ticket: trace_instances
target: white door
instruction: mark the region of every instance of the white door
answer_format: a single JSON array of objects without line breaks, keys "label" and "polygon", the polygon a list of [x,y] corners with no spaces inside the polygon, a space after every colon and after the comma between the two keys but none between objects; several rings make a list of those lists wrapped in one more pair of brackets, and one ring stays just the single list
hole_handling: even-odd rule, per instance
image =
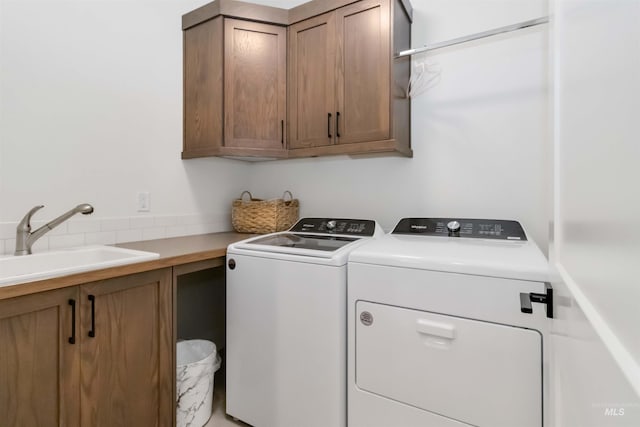
[{"label": "white door", "polygon": [[356,350],[355,376],[358,388],[380,396],[458,421],[481,427],[542,427],[542,335],[533,330],[360,301],[356,304]]}]

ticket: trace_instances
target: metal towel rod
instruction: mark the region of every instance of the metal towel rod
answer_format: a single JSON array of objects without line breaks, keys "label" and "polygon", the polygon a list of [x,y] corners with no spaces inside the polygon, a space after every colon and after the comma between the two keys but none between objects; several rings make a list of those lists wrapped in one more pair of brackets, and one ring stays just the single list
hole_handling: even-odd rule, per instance
[{"label": "metal towel rod", "polygon": [[514,24],[497,28],[490,30],[461,37],[450,40],[437,43],[419,48],[411,49],[399,52],[394,58],[395,59],[416,54],[430,51],[463,43],[480,39],[500,34],[518,30],[525,28],[547,23],[549,22],[549,17],[546,16],[535,19],[529,20]]}]

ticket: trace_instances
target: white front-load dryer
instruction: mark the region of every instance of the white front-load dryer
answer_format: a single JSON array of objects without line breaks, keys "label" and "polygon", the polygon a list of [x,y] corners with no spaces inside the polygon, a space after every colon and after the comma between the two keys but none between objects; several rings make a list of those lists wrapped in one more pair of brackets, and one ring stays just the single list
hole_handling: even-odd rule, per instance
[{"label": "white front-load dryer", "polygon": [[350,253],[348,269],[348,427],[457,427],[468,426],[491,427],[543,427],[546,362],[545,330],[552,311],[552,292],[547,282],[548,268],[546,259],[517,222],[511,221],[428,218],[406,218],[400,222],[392,233],[363,245]]}]

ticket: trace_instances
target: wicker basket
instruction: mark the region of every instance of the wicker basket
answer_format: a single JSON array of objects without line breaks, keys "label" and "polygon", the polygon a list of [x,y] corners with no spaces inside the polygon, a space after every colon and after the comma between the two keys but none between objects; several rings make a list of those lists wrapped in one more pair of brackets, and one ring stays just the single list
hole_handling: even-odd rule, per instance
[{"label": "wicker basket", "polygon": [[[234,200],[232,204],[232,225],[237,232],[248,233],[267,233],[287,230],[297,221],[299,213],[299,201],[293,197],[291,192],[285,191],[282,198],[268,200],[254,199],[249,191],[244,191],[239,199]],[[248,195],[248,199],[245,199],[245,195]],[[288,196],[288,200],[284,199]]]}]

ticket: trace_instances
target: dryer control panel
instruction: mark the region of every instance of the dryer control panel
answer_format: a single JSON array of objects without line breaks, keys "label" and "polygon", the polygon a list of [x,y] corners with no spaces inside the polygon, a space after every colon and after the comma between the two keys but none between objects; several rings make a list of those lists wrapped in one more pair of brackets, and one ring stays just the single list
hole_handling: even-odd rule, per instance
[{"label": "dryer control panel", "polygon": [[347,219],[321,218],[302,218],[288,231],[295,232],[317,233],[330,234],[335,234],[361,236],[373,236],[375,232],[375,221],[371,220]]},{"label": "dryer control panel", "polygon": [[525,232],[519,222],[510,220],[472,219],[448,218],[403,218],[396,226],[392,233],[397,234],[428,235],[434,236],[459,237],[506,240],[517,241],[526,241],[527,239]]}]

